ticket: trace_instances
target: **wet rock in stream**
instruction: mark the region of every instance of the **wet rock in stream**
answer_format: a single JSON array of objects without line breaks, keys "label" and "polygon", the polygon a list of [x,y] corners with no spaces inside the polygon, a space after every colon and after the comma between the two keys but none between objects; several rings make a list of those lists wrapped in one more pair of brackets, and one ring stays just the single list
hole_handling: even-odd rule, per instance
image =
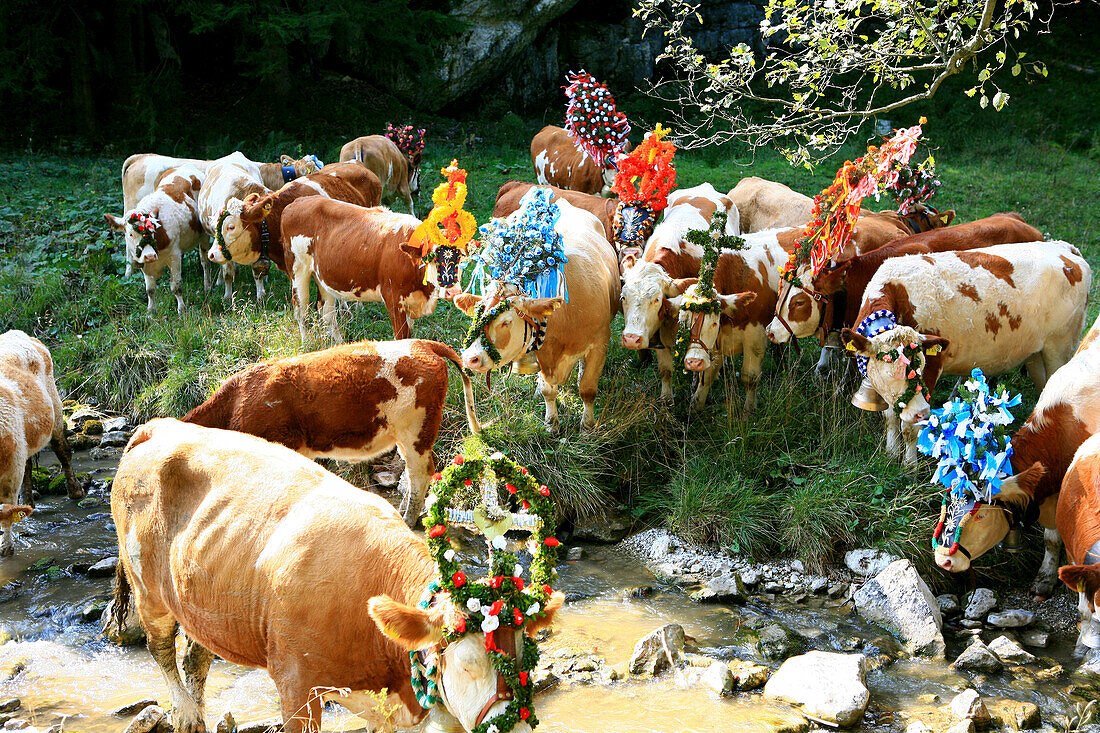
[{"label": "wet rock in stream", "polygon": [[1001,661],[1016,664],[1025,664],[1032,663],[1037,661],[1037,657],[1028,652],[1020,645],[1006,636],[999,636],[990,643],[988,647]]},{"label": "wet rock in stream", "polygon": [[973,621],[983,621],[990,612],[996,608],[998,601],[996,596],[993,591],[987,588],[977,588],[966,596],[964,611],[963,615],[965,619]]},{"label": "wet rock in stream", "polygon": [[123,646],[134,646],[144,644],[145,636],[135,609],[132,604],[122,629],[114,621],[114,600],[112,599],[104,608],[101,618],[100,630],[102,635],[110,641]]},{"label": "wet rock in stream", "polygon": [[158,728],[162,723],[167,721],[167,711],[156,705],[145,707],[129,724],[125,729],[123,733],[150,733]]},{"label": "wet rock in stream", "polygon": [[637,641],[634,648],[629,665],[630,674],[637,676],[646,675],[652,676],[675,665],[682,659],[685,645],[685,633],[683,627],[678,624],[669,624],[654,630]]},{"label": "wet rock in stream", "polygon": [[90,566],[86,572],[89,577],[101,578],[104,577],[113,577],[116,573],[119,560],[117,556],[111,556],[103,559]]},{"label": "wet rock in stream", "polygon": [[883,571],[862,585],[853,597],[858,612],[867,620],[891,631],[903,642],[909,653],[943,659],[946,647],[942,631],[942,618],[935,597],[909,560],[899,560],[892,563]]},{"label": "wet rock in stream", "polygon": [[764,698],[797,705],[808,716],[831,725],[849,727],[859,722],[870,700],[870,692],[866,685],[865,657],[861,654],[850,655],[816,651],[787,659],[764,686]]},{"label": "wet rock in stream", "polygon": [[951,665],[953,669],[958,670],[992,673],[1000,672],[1004,665],[994,652],[979,638],[975,638]]}]

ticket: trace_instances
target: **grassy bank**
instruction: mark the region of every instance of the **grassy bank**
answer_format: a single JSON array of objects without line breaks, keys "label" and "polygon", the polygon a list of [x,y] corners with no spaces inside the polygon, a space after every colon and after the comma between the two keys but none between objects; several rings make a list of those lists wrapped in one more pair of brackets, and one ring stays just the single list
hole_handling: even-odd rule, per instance
[{"label": "grassy bank", "polygon": [[[597,403],[599,427],[588,435],[578,433],[580,403],[573,388],[562,390],[563,437],[552,439],[541,425],[542,403],[531,377],[493,378],[490,388],[477,384],[478,414],[493,423],[485,433],[490,442],[508,449],[555,489],[570,520],[600,522],[608,512],[621,512],[645,524],[665,523],[680,532],[758,556],[784,552],[816,564],[851,546],[875,544],[924,560],[938,499],[927,485],[929,466],[908,473],[883,451],[881,416],[859,412],[847,403],[852,387],[839,379],[818,384],[810,375],[817,347],[804,348],[801,355],[768,354],[757,414],[743,414],[741,388],[731,368],[717,383],[706,410],[698,414],[658,404],[655,371],[618,346],[619,320]],[[53,351],[59,382],[69,395],[142,418],[183,415],[237,369],[257,360],[325,346],[318,322],[308,343],[301,345],[289,306],[287,279],[273,270],[267,303],[255,304],[249,274],[240,274],[234,306],[203,290],[195,254],[185,261],[186,314],[176,316],[164,278],[156,318],[147,319],[140,275],[124,280],[120,242],[100,224],[103,211],[122,212],[118,171],[124,155],[35,155],[13,151],[0,164],[0,175],[12,184],[0,193],[0,329],[21,328],[43,339]],[[1098,181],[1100,177],[1100,127],[1079,109],[1095,108],[1097,89],[1081,87],[1073,72],[1056,67],[1043,87],[1020,86],[1011,109],[999,115],[950,96],[922,112],[931,118],[927,136],[940,146],[941,208],[956,208],[962,221],[1014,209],[1045,232],[1078,245],[1095,268],[1100,268]],[[431,139],[422,178],[427,191],[438,181],[434,171],[454,157],[470,171],[471,207],[480,221],[487,217],[499,185],[510,178],[532,179],[527,143],[540,123],[510,116],[480,126],[473,141],[468,123],[437,125],[452,137]],[[860,153],[854,145],[814,173],[792,169],[776,156],[722,148],[686,153],[676,162],[681,187],[708,181],[724,191],[749,174],[781,181],[810,194],[828,183],[837,162]],[[200,150],[163,150],[212,157],[239,146],[255,160],[298,149],[314,150],[330,161],[343,138],[291,141],[274,134],[245,146],[223,141]],[[374,303],[341,316],[346,339],[391,337],[384,308]],[[434,315],[417,323],[414,335],[458,344],[469,321],[444,303]],[[448,412],[437,452],[445,458],[457,451],[464,434],[460,391],[453,379]],[[998,554],[979,568],[1003,577],[1019,574],[1033,558],[1009,561]],[[1013,373],[1004,382],[1034,403],[1035,388]],[[431,203],[422,193],[419,214]]]}]

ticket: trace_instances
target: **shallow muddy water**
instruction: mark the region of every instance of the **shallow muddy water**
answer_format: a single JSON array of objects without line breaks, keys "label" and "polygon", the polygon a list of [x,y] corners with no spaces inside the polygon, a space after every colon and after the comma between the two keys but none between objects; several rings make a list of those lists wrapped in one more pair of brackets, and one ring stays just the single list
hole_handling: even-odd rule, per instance
[{"label": "shallow muddy water", "polygon": [[[89,578],[70,569],[74,563],[89,563],[117,553],[106,494],[96,494],[102,504],[80,509],[64,498],[43,499],[36,514],[17,526],[17,556],[0,563],[0,627],[14,638],[0,647],[0,698],[20,697],[34,724],[45,727],[67,717],[65,729],[95,733],[121,730],[127,721],[110,716],[113,709],[142,698],[168,699],[160,671],[143,647],[120,648],[97,638],[98,622],[82,622],[84,609],[109,597],[112,578]],[[871,656],[894,648],[891,641],[836,601],[812,600],[810,605],[763,604],[753,600],[742,606],[702,605],[691,602],[680,588],[660,585],[641,564],[607,547],[588,547],[586,559],[561,565],[558,585],[572,600],[564,607],[555,631],[543,647],[549,656],[567,647],[604,658],[608,667],[627,661],[637,638],[665,623],[680,623],[699,652],[720,659],[749,659],[770,665],[747,640],[753,629],[777,621],[796,632],[807,649],[851,651],[856,647]],[[789,706],[767,703],[758,691],[721,699],[700,686],[681,690],[673,673],[654,679],[597,684],[563,683],[535,698],[542,731],[570,733],[638,732],[773,731],[800,717]],[[867,675],[873,698],[863,729],[903,730],[910,714],[924,718],[972,683],[942,663],[905,659]],[[267,673],[216,661],[211,671],[207,691],[208,723],[230,710],[239,723],[278,718],[278,699]],[[1045,718],[1069,712],[1073,702],[1065,690],[1066,682],[1018,683],[1005,676],[993,676],[979,683],[983,696],[1037,703]],[[324,730],[357,730],[363,722],[331,705],[325,712]],[[1070,640],[1062,639],[1043,653],[1072,668]],[[96,479],[110,475],[114,462],[78,460],[77,471],[92,471]],[[629,588],[653,587],[646,598],[630,597]],[[940,694],[942,703],[926,703],[919,697]],[[961,650],[960,639],[949,648],[949,657]]]}]

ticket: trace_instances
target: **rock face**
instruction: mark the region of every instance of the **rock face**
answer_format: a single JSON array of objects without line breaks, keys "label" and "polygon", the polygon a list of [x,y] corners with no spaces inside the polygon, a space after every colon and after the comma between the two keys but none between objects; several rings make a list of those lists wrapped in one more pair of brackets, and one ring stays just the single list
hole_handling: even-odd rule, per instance
[{"label": "rock face", "polygon": [[655,675],[677,663],[682,657],[685,644],[685,635],[683,627],[677,624],[670,624],[654,630],[639,640],[635,645],[628,669],[632,675]]},{"label": "rock face", "polygon": [[865,677],[865,657],[861,654],[852,655],[815,651],[786,660],[764,687],[764,698],[790,703],[799,706],[805,714],[842,727],[850,727],[859,722],[870,699]]},{"label": "rock face", "polygon": [[863,584],[853,597],[857,609],[864,618],[889,630],[901,640],[909,653],[939,658],[944,657],[946,647],[942,633],[942,618],[935,597],[909,560],[897,560],[872,579]]}]

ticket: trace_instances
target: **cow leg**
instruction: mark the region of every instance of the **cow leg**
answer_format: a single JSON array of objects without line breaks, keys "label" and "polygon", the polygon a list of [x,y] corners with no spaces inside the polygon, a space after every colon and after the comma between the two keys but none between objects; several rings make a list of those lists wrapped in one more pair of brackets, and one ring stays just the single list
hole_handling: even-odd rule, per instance
[{"label": "cow leg", "polygon": [[7,520],[2,523],[2,528],[3,536],[0,540],[0,557],[12,557],[14,554],[14,543],[13,522]]},{"label": "cow leg", "polygon": [[428,480],[434,469],[434,462],[430,446],[423,454],[417,450],[413,444],[405,444],[399,443],[398,450],[405,462],[405,467],[399,484],[402,495],[401,510],[406,523],[411,528],[416,527],[424,502],[428,487]]},{"label": "cow leg", "polygon": [[156,276],[147,271],[143,268],[143,276],[145,284],[145,289],[147,297],[147,315],[152,319],[155,309],[155,300]]},{"label": "cow leg", "polygon": [[715,378],[720,371],[724,362],[724,357],[720,356],[716,356],[712,358],[711,365],[699,375],[697,386],[692,398],[691,406],[693,410],[699,410],[703,408],[709,395],[709,391]]},{"label": "cow leg", "polygon": [[406,182],[400,187],[399,192],[408,205],[410,214],[415,217],[416,216],[410,187]]},{"label": "cow leg", "polygon": [[886,449],[888,453],[895,456],[899,456],[902,454],[901,433],[900,419],[896,411],[892,408],[887,408],[884,414],[886,423]]},{"label": "cow leg", "polygon": [[[1048,378],[1071,359],[1076,350],[1079,341],[1076,337],[1080,330],[1079,328],[1072,332],[1072,336],[1067,343],[1049,344],[1041,352],[1046,374]],[[1043,385],[1036,384],[1040,392],[1045,385],[1045,381]]]},{"label": "cow leg", "polygon": [[904,447],[903,463],[907,466],[916,466],[919,454],[917,448],[917,444],[920,428],[917,424],[908,422],[901,422],[901,431]]},{"label": "cow leg", "polygon": [[660,400],[671,401],[673,397],[672,386],[672,380],[674,367],[671,349],[664,348],[656,350],[656,356],[661,384]]},{"label": "cow leg", "polygon": [[755,411],[757,404],[757,392],[768,341],[761,332],[761,338],[750,341],[744,347],[742,357],[741,381],[745,391],[745,408],[747,412]]},{"label": "cow leg", "polygon": [[580,396],[583,404],[582,429],[586,430],[594,428],[596,424],[594,405],[597,393],[599,379],[605,364],[607,347],[607,340],[605,339],[597,346],[589,351],[581,362],[578,377],[578,384]]},{"label": "cow leg", "polygon": [[214,263],[210,261],[208,256],[209,246],[204,247],[198,247],[198,255],[203,275],[203,285],[206,292],[210,291],[213,285],[212,267],[214,267]]},{"label": "cow leg", "polygon": [[22,481],[20,482],[19,491],[15,499],[16,503],[28,506],[34,507],[33,478],[33,459],[28,458],[25,464]]},{"label": "cow leg", "polygon": [[1044,528],[1044,557],[1034,582],[1029,590],[1031,597],[1035,600],[1044,600],[1052,596],[1058,581],[1057,574],[1061,559],[1064,544],[1057,529]]},{"label": "cow leg", "polygon": [[400,294],[394,293],[383,293],[383,302],[390,317],[392,330],[396,340],[406,339],[410,337],[411,333],[411,324],[410,319],[401,302],[402,300]]},{"label": "cow leg", "polygon": [[545,402],[545,415],[544,422],[552,435],[557,435],[559,431],[559,421],[557,403],[558,391],[558,387],[548,381],[545,374],[540,371],[538,379],[538,386],[541,394]]},{"label": "cow leg", "polygon": [[322,315],[328,331],[330,342],[332,345],[343,343],[342,335],[339,326],[336,311],[335,296],[319,287],[319,293],[322,303]]},{"label": "cow leg", "polygon": [[269,672],[277,687],[280,697],[280,705],[284,723],[283,727],[284,733],[314,733],[320,729],[323,703],[321,694],[315,693],[309,683],[299,671],[297,660],[292,654],[286,659],[280,659],[271,666]]},{"label": "cow leg", "polygon": [[226,264],[221,266],[223,282],[224,284],[223,299],[229,302],[231,307],[234,299],[234,286],[236,271],[236,264],[231,261]]},{"label": "cow leg", "polygon": [[169,260],[170,286],[177,303],[177,310],[178,314],[184,313],[184,301],[182,295],[182,255],[178,248],[173,247],[169,255]]},{"label": "cow leg", "polygon": [[265,261],[252,265],[251,269],[254,279],[256,294],[256,299],[258,303],[263,301],[266,296],[266,280],[270,269],[269,262]]},{"label": "cow leg", "polygon": [[1045,365],[1042,352],[1037,352],[1026,359],[1025,364],[1028,375],[1041,393],[1049,375]]},{"label": "cow leg", "polygon": [[204,708],[204,695],[206,681],[213,657],[212,653],[189,637],[185,637],[185,649],[182,664],[186,689],[196,703],[201,712]]},{"label": "cow leg", "polygon": [[84,498],[85,492],[75,475],[71,465],[71,450],[65,435],[63,419],[60,428],[56,428],[50,443],[50,448],[57,458],[66,479],[68,495],[70,499],[77,500]]},{"label": "cow leg", "polygon": [[[291,270],[293,274],[292,281],[292,304],[295,317],[298,323],[301,339],[304,345],[306,339],[306,321],[307,311],[310,301],[310,290],[311,274],[310,267],[300,259],[295,259]],[[319,285],[318,289],[319,295],[323,292]]]},{"label": "cow leg", "polygon": [[176,621],[169,613],[154,617],[152,609],[139,603],[138,611],[147,634],[147,647],[163,673],[169,690],[174,728],[177,733],[207,733],[201,707],[182,682],[176,662]]}]

